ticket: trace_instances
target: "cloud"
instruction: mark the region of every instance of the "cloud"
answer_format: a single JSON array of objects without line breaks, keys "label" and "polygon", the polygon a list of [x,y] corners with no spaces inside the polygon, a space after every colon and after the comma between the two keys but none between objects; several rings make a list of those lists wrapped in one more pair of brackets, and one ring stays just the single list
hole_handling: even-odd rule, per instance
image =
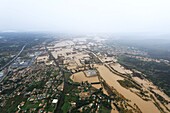
[{"label": "cloud", "polygon": [[53,31],[76,32],[169,32],[170,26],[170,14],[169,16],[170,9],[169,5],[170,1],[168,0],[149,0],[151,1],[145,0],[138,1],[136,0],[0,0],[0,30],[8,30],[27,31],[32,30],[43,31]]}]

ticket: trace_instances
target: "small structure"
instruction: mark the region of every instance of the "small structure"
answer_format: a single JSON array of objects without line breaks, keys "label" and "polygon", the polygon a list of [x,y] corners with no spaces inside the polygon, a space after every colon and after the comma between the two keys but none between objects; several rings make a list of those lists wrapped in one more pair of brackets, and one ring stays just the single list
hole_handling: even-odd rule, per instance
[{"label": "small structure", "polygon": [[87,77],[90,77],[97,76],[97,74],[96,70],[86,70],[88,71],[84,71],[84,72]]},{"label": "small structure", "polygon": [[55,104],[58,102],[58,99],[53,99],[52,103]]}]

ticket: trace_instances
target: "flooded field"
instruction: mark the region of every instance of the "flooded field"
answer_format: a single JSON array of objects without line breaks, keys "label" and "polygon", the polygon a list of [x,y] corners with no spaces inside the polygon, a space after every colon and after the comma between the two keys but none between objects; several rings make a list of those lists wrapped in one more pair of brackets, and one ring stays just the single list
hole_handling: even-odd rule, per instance
[{"label": "flooded field", "polygon": [[123,74],[131,74],[132,72],[131,71],[124,68],[124,67],[117,63],[110,64],[110,66],[115,70]]},{"label": "flooded field", "polygon": [[75,82],[83,82],[88,81],[89,83],[98,82],[99,82],[98,77],[96,76],[90,77],[86,77],[84,73],[85,72],[80,72],[73,74],[71,77],[71,79]]},{"label": "flooded field", "polygon": [[145,101],[134,93],[133,93],[129,90],[121,86],[117,81],[117,80],[121,80],[125,79],[117,75],[112,73],[108,68],[103,65],[96,65],[97,69],[99,72],[102,78],[111,86],[112,86],[121,94],[127,99],[131,101],[132,102],[128,102],[133,106],[135,103],[143,113],[149,113],[153,112],[156,113],[160,113],[160,112],[157,108],[153,103],[152,101]]}]

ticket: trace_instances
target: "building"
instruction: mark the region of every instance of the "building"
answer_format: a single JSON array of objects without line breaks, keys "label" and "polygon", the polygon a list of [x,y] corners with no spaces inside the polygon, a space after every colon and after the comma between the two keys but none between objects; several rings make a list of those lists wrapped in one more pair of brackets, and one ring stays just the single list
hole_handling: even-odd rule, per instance
[{"label": "building", "polygon": [[88,77],[97,76],[97,74],[96,70],[86,70],[88,71],[84,71],[85,75]]}]

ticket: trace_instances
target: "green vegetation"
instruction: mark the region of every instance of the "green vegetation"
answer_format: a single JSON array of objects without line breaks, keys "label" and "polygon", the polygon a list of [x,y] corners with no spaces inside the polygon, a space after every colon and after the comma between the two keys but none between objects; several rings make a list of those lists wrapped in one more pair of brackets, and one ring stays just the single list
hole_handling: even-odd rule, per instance
[{"label": "green vegetation", "polygon": [[155,106],[162,112],[165,113],[163,109],[164,108],[161,108],[160,104],[157,102],[153,96],[154,95],[150,95],[150,96],[154,101]]},{"label": "green vegetation", "polygon": [[111,112],[110,109],[107,108],[103,106],[102,105],[99,111],[99,113],[110,113]]},{"label": "green vegetation", "polygon": [[135,88],[139,90],[140,90],[140,87],[136,85],[132,82],[130,80],[124,79],[126,80],[118,80],[119,84],[124,87],[127,88]]},{"label": "green vegetation", "polygon": [[55,76],[59,75],[59,71],[58,70],[54,70],[53,75],[53,76],[57,77]]},{"label": "green vegetation", "polygon": [[29,87],[28,85],[27,91],[32,91],[34,88],[39,89],[43,89],[43,88],[45,84],[45,82],[43,81],[39,81],[37,82],[33,82]]},{"label": "green vegetation", "polygon": [[21,107],[23,111],[24,110],[28,110],[32,108],[38,108],[39,107],[39,103],[41,102],[32,103],[34,102],[27,101],[23,107]]},{"label": "green vegetation", "polygon": [[71,107],[71,103],[69,102],[74,102],[78,101],[78,97],[79,99],[78,95],[75,94],[79,93],[79,91],[77,87],[77,86],[70,84],[67,83],[68,81],[72,82],[71,78],[70,80],[71,73],[69,72],[64,72],[65,79],[66,83],[65,84],[64,97],[64,103],[61,109],[62,109],[63,113],[67,113],[70,109]]},{"label": "green vegetation", "polygon": [[[23,45],[27,44],[26,48],[25,49],[21,55],[20,56],[24,55],[29,52],[26,50],[28,50],[32,47],[36,45],[40,44],[46,40],[47,38],[43,37],[46,35],[42,33],[22,33],[16,32],[18,33],[0,33],[0,36],[4,38],[0,38],[0,68],[2,67],[11,60],[14,56],[15,55],[20,51]],[[38,40],[35,40],[36,39]]]},{"label": "green vegetation", "polygon": [[[56,76],[59,74],[57,68],[55,71],[55,67],[51,66],[47,66],[37,65],[35,67],[33,66],[31,71],[25,74],[23,77],[16,81],[11,81],[13,80],[7,79],[4,83],[4,85],[9,84],[16,84],[15,87],[7,88],[9,89],[3,90],[4,91],[0,94],[8,94],[4,100],[4,97],[3,100],[0,100],[1,104],[2,102],[6,102],[5,103],[0,109],[2,113],[13,113],[20,109],[18,107],[20,104],[21,111],[19,112],[38,112],[40,109],[45,111],[48,112],[53,112],[56,104],[52,104],[52,100],[55,98],[59,98],[57,97],[62,93],[56,89],[62,82],[62,80],[58,79],[56,79]],[[24,81],[27,80],[27,82],[25,85]],[[7,96],[9,95],[10,93],[10,96]],[[47,82],[47,86],[46,84]]]},{"label": "green vegetation", "polygon": [[150,90],[161,103],[164,104],[164,103],[168,104],[169,102],[166,100],[160,95],[151,90]]},{"label": "green vegetation", "polygon": [[[103,94],[101,90],[98,90],[94,88],[90,85],[87,84],[89,83],[84,83],[84,85],[80,85],[80,83],[76,83],[71,80],[70,77],[71,73],[67,72],[64,72],[65,79],[66,83],[65,82],[64,97],[64,101],[62,106],[61,109],[63,113],[69,113],[67,112],[71,111],[71,113],[80,113],[79,108],[83,107],[81,112],[86,113],[92,112],[96,111],[98,106],[92,102],[95,102],[99,104],[99,103],[95,101],[99,101],[97,100],[103,101],[101,102],[100,103],[100,110],[99,108],[100,113],[110,113],[111,109],[111,106],[107,99],[109,98],[109,97]],[[95,92],[93,96],[90,93],[89,96],[82,98],[84,97],[79,96],[81,93],[86,92],[92,92],[90,91],[94,92],[93,91]],[[92,105],[90,108],[89,104],[92,103]],[[99,97],[104,97],[100,100],[100,98]],[[94,99],[94,95],[98,95],[95,97]],[[79,88],[78,90],[78,87],[81,87],[81,89]]]},{"label": "green vegetation", "polygon": [[66,113],[70,110],[71,106],[71,102],[77,102],[79,98],[78,94],[77,96],[76,94],[80,91],[76,88],[78,87],[74,87],[74,89],[72,86],[72,91],[69,92],[69,94],[65,94],[64,97],[64,105],[62,107],[63,112]]},{"label": "green vegetation", "polygon": [[93,62],[98,64],[103,63],[95,56],[93,55],[95,54],[90,53],[89,55],[92,57],[90,62],[93,63]]},{"label": "green vegetation", "polygon": [[52,100],[48,100],[47,105],[44,110],[46,111],[53,112],[54,110],[54,105],[51,105],[51,103],[48,103]]},{"label": "green vegetation", "polygon": [[62,107],[63,113],[67,113],[71,107],[70,103],[69,102],[65,102],[63,106]]},{"label": "green vegetation", "polygon": [[23,95],[18,95],[20,96],[16,96],[7,100],[6,106],[2,109],[0,109],[2,113],[14,113],[18,108],[17,107],[21,102],[26,100],[26,98],[23,98]]},{"label": "green vegetation", "polygon": [[140,71],[146,75],[147,75],[148,80],[149,79],[156,85],[162,89],[163,89],[166,94],[170,96],[170,87],[169,89],[170,85],[170,66],[166,64],[162,63],[152,62],[148,62],[142,61],[138,59],[125,56],[120,56],[118,60],[120,64],[126,67],[133,69],[135,69]]}]

